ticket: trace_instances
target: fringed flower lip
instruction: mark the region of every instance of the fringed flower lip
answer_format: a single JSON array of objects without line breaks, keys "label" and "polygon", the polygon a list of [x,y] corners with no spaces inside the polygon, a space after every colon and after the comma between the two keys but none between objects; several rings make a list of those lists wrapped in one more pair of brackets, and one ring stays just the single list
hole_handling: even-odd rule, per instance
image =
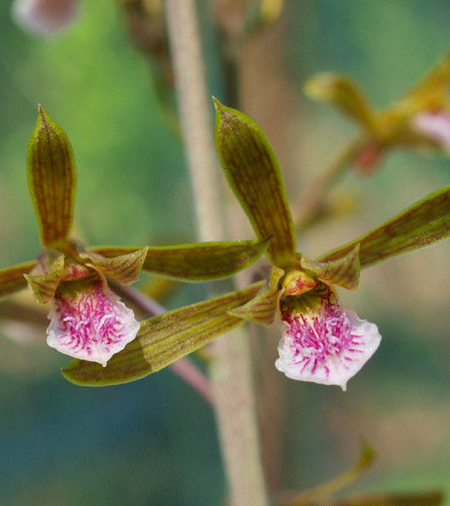
[{"label": "fringed flower lip", "polygon": [[285,326],[285,330],[278,347],[279,356],[275,364],[276,368],[291,379],[329,385],[338,385],[345,391],[348,380],[358,372],[376,351],[381,341],[381,336],[376,325],[360,319],[354,311],[339,304],[334,296],[321,299],[320,303],[309,306],[303,304],[298,308],[289,303],[284,305],[282,313],[282,321]]},{"label": "fringed flower lip", "polygon": [[97,362],[105,366],[110,358],[121,350],[135,338],[140,326],[135,318],[132,310],[128,308],[121,302],[119,297],[110,290],[105,279],[99,277],[80,289],[69,286],[80,282],[62,282],[53,300],[53,306],[48,316],[51,321],[47,329],[47,344],[62,353],[78,359]]}]

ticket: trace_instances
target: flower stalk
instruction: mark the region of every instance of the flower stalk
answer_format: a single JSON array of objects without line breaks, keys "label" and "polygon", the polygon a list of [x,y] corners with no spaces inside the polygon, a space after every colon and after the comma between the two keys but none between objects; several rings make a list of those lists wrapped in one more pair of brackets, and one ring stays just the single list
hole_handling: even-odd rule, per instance
[{"label": "flower stalk", "polygon": [[363,138],[356,138],[341,148],[322,173],[301,193],[297,201],[292,207],[292,211],[297,232],[305,228],[319,216],[322,210],[331,189],[339,180],[355,159],[364,143]]},{"label": "flower stalk", "polygon": [[[187,357],[183,357],[169,365],[169,368],[199,394],[205,401],[211,405],[215,402],[210,382],[203,372]],[[144,316],[148,317],[159,316],[167,311],[158,302],[147,296],[142,292],[132,287],[122,285],[119,283],[113,283],[114,290],[125,300],[136,307]]]}]

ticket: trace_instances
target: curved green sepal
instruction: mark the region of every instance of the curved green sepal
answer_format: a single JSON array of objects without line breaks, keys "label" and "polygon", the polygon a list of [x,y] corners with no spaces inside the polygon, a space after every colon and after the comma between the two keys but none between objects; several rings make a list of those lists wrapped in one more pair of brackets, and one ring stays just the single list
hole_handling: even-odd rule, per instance
[{"label": "curved green sepal", "polygon": [[118,282],[124,285],[130,285],[138,281],[148,254],[148,247],[144,247],[131,252],[112,257],[107,257],[97,253],[88,254],[88,256],[94,265],[106,275]]},{"label": "curved green sepal", "polygon": [[29,142],[27,155],[28,177],[28,184],[38,222],[42,245],[48,246],[54,245],[65,240],[70,232],[72,222],[76,185],[76,167],[71,144],[64,130],[55,123],[40,105],[37,122]]},{"label": "curved green sepal", "polygon": [[278,161],[264,133],[258,124],[251,118],[242,112],[226,107],[214,100],[216,111],[216,144],[220,159],[229,183],[247,215],[257,235],[261,239],[273,237],[267,251],[267,256],[277,265],[282,266],[289,261],[295,251],[296,242],[292,217],[288,206],[285,189]]},{"label": "curved green sepal", "polygon": [[241,290],[227,294],[223,296],[175,310],[145,321],[141,323],[141,327],[135,340],[128,344],[125,349],[111,358],[105,368],[93,362],[74,360],[62,371],[63,376],[70,381],[77,384],[87,386],[100,386],[124,383],[142,378],[165,367],[176,360],[197,350],[213,339],[242,323],[242,320],[227,313],[230,309],[242,305],[255,296],[264,283],[260,282]]},{"label": "curved green sepal", "polygon": [[283,288],[279,286],[279,280],[284,276],[284,271],[277,267],[273,267],[268,285],[258,294],[252,299],[244,305],[230,310],[229,313],[234,316],[265,326],[269,326],[273,324],[279,305],[280,298],[283,292]]},{"label": "curved green sepal", "polygon": [[10,295],[27,287],[27,282],[23,274],[27,274],[35,268],[37,263],[35,260],[28,262],[5,268],[0,270],[0,300],[9,295]]},{"label": "curved green sepal", "polygon": [[[258,260],[266,249],[271,240],[267,238],[259,241],[209,242],[193,244],[161,247],[149,247],[143,266],[143,270],[175,279],[194,282],[213,280],[228,277],[248,267]],[[88,248],[88,251],[98,253],[106,257],[115,257],[136,251],[136,247],[117,247],[100,246]]]},{"label": "curved green sepal", "polygon": [[52,259],[46,272],[42,274],[25,274],[24,276],[32,292],[37,303],[41,305],[49,303],[53,298],[63,275],[64,269],[64,256],[61,252],[56,258]]},{"label": "curved green sepal", "polygon": [[359,256],[361,268],[368,267],[395,256],[403,254],[433,244],[450,236],[450,185],[429,195],[379,227],[349,243],[319,257],[316,261],[327,262],[342,258],[348,254],[360,243],[360,252]]},{"label": "curved green sepal", "polygon": [[374,127],[375,120],[373,111],[366,98],[358,87],[355,82],[346,77],[331,73],[323,73],[314,76],[307,81],[304,87],[305,93],[312,98],[330,102],[336,105],[345,113],[369,129]]},{"label": "curved green sepal", "polygon": [[326,262],[318,262],[310,260],[306,257],[302,256],[301,260],[301,264],[303,268],[313,272],[317,277],[323,281],[327,281],[347,289],[353,290],[358,287],[360,275],[360,263],[359,256],[360,246],[359,242],[351,251],[344,256],[340,258]]}]

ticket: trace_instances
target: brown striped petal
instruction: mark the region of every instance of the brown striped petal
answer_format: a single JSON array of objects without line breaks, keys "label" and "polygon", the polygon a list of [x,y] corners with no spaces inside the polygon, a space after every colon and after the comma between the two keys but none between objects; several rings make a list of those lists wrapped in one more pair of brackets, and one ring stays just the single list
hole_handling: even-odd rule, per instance
[{"label": "brown striped petal", "polygon": [[302,256],[301,260],[301,264],[303,268],[313,272],[320,279],[348,289],[353,290],[358,287],[360,275],[360,266],[359,253],[360,247],[359,242],[351,251],[341,258],[327,262],[316,262],[311,260],[306,257]]},{"label": "brown striped petal", "polygon": [[267,286],[257,295],[243,306],[230,310],[229,313],[240,318],[265,326],[270,326],[274,321],[279,305],[279,301],[284,289],[279,286],[279,282],[284,274],[283,270],[275,266],[272,270],[270,280]]},{"label": "brown striped petal", "polygon": [[64,377],[74,383],[87,386],[100,386],[124,383],[142,378],[165,367],[176,360],[197,350],[213,339],[242,323],[242,320],[229,314],[230,309],[240,306],[253,298],[263,285],[263,281],[243,289],[226,295],[169,312],[143,322],[135,340],[128,344],[125,349],[112,357],[105,368],[92,362],[73,360],[62,372]]},{"label": "brown striped petal", "polygon": [[125,285],[130,285],[138,280],[142,271],[144,263],[147,257],[148,247],[144,247],[134,251],[117,256],[109,258],[96,253],[92,253],[87,255],[95,266],[101,270],[106,275],[118,282]]},{"label": "brown striped petal", "polygon": [[55,245],[65,240],[70,232],[72,222],[76,185],[76,167],[71,144],[64,130],[55,123],[40,105],[37,122],[29,143],[27,157],[29,190],[31,195],[40,231],[41,241],[44,246]]},{"label": "brown striped petal", "polygon": [[5,268],[0,270],[0,300],[7,296],[25,288],[28,284],[23,274],[27,274],[34,269],[37,263],[35,260],[28,262]]},{"label": "brown striped petal", "polygon": [[433,244],[450,236],[450,186],[446,186],[421,200],[379,227],[349,243],[319,257],[317,262],[329,262],[346,256],[360,243],[360,251],[359,255],[361,268],[368,267],[395,256],[407,253]]},{"label": "brown striped petal", "polygon": [[51,263],[46,273],[42,274],[25,274],[24,276],[38,304],[42,305],[46,304],[52,300],[58,287],[62,277],[64,269],[64,254],[59,254]]},{"label": "brown striped petal", "polygon": [[216,115],[216,143],[219,156],[229,183],[250,221],[257,235],[261,240],[272,236],[272,240],[267,249],[267,256],[277,265],[281,267],[290,262],[295,250],[296,240],[294,232],[293,221],[287,201],[285,189],[278,161],[264,133],[260,127],[253,119],[241,112],[224,106],[215,99]]},{"label": "brown striped petal", "polygon": [[[260,241],[210,242],[159,247],[149,247],[143,267],[145,271],[172,278],[187,281],[204,281],[228,277],[250,266],[257,261],[264,252],[270,240],[266,238]],[[88,248],[88,252],[97,253],[110,258],[131,253],[138,249],[134,247],[119,247],[100,246]]]}]

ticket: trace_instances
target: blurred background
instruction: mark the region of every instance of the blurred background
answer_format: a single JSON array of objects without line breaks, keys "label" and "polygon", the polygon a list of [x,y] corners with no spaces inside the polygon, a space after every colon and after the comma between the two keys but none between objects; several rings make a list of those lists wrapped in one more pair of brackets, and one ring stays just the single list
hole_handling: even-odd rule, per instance
[{"label": "blurred background", "polygon": [[[74,147],[79,171],[75,230],[89,244],[158,245],[195,241],[191,196],[181,146],[158,98],[152,65],[130,40],[120,2],[81,0],[79,20],[60,36],[44,40],[27,35],[10,20],[10,1],[0,3],[0,251],[0,268],[34,258],[39,251],[38,233],[26,184],[25,152],[39,102],[66,130]],[[118,505],[211,506],[220,504],[226,492],[212,410],[192,391],[168,370],[131,384],[100,389],[81,388],[64,381],[59,371],[69,360],[46,346],[44,333],[21,329],[5,320],[0,329],[0,506],[44,504],[48,506]],[[350,381],[348,391],[280,379],[285,415],[279,447],[283,458],[274,459],[271,481],[284,489],[309,488],[351,466],[357,456],[360,437],[366,438],[379,452],[375,466],[349,491],[412,491],[440,488],[450,493],[450,344],[450,271],[447,267],[450,245],[446,243],[365,271],[357,293],[342,293],[343,301],[365,319],[378,323],[384,341],[363,372]],[[353,76],[378,108],[403,95],[449,48],[450,5],[446,0],[351,1],[347,0],[286,0],[284,13],[274,26],[259,33],[243,50],[241,94],[242,108],[261,123],[279,156],[292,201],[358,129],[331,106],[311,102],[302,94],[302,82],[315,72],[332,70]],[[303,251],[312,256],[334,247],[383,222],[418,199],[450,182],[450,158],[398,150],[389,154],[377,173],[365,178],[350,172],[336,189],[354,200],[357,211],[310,228],[299,240]],[[209,2],[201,2],[211,93],[224,97],[224,74],[218,62],[218,46]],[[203,298],[202,286],[185,286],[167,301],[168,308]]]}]

